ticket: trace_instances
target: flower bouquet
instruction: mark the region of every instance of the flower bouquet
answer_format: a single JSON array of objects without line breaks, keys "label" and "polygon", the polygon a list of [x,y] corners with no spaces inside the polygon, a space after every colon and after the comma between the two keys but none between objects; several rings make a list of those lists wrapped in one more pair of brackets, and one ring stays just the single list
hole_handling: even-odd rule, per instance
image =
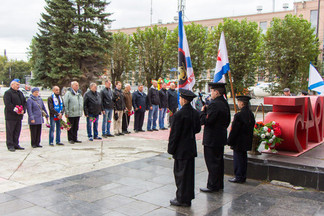
[{"label": "flower bouquet", "polygon": [[23,114],[23,110],[24,112],[23,107],[22,105],[16,105],[14,109],[12,110],[18,114]]},{"label": "flower bouquet", "polygon": [[279,145],[283,140],[284,139],[280,138],[281,134],[281,129],[279,123],[272,121],[272,122],[265,124],[262,122],[257,122],[255,125],[254,131],[254,135],[260,137],[258,151],[261,152],[266,149],[266,150],[270,149],[273,153],[277,152],[274,148]]},{"label": "flower bouquet", "polygon": [[134,111],[132,110],[130,111],[128,111],[128,116],[130,116],[134,114]]},{"label": "flower bouquet", "polygon": [[49,124],[48,118],[46,118],[46,127],[49,128],[52,126]]},{"label": "flower bouquet", "polygon": [[61,130],[62,129],[66,129],[68,132],[70,130],[72,125],[71,124],[68,119],[67,119],[66,123],[63,119],[60,119]]},{"label": "flower bouquet", "polygon": [[89,117],[90,122],[95,123],[97,120],[95,117]]}]

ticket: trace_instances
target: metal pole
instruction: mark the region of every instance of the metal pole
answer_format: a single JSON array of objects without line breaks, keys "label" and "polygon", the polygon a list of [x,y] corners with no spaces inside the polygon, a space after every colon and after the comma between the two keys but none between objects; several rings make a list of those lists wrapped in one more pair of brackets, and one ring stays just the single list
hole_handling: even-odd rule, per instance
[{"label": "metal pole", "polygon": [[231,89],[233,100],[234,107],[235,113],[237,113],[237,109],[236,104],[234,91],[233,86],[231,74],[231,73],[230,69],[228,72],[230,84],[231,85]]},{"label": "metal pole", "polygon": [[319,29],[319,25],[320,11],[320,4],[321,0],[318,0],[318,7],[317,22],[316,36],[318,39]]}]

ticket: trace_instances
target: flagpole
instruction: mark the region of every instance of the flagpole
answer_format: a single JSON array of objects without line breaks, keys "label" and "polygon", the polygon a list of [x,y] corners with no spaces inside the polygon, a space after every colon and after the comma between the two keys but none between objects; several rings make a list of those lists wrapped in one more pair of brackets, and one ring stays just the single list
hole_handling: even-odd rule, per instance
[{"label": "flagpole", "polygon": [[230,69],[228,72],[230,84],[231,85],[231,89],[233,100],[235,113],[237,113],[237,109],[236,104],[234,91],[233,86],[231,73]]}]

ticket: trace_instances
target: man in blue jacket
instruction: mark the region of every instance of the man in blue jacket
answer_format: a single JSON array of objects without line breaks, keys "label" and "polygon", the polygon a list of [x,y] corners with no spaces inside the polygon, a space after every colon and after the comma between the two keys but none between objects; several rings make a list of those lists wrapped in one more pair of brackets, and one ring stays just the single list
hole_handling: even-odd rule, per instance
[{"label": "man in blue jacket", "polygon": [[146,95],[143,91],[143,86],[141,83],[138,87],[138,90],[136,91],[132,94],[132,104],[134,108],[135,112],[134,130],[136,132],[144,132],[144,130],[142,128],[144,120],[145,113],[146,107]]}]

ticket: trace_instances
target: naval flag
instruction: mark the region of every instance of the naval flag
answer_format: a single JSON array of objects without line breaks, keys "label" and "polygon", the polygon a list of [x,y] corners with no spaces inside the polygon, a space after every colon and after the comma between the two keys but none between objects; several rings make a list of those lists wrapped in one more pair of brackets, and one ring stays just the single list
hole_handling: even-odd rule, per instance
[{"label": "naval flag", "polygon": [[314,91],[316,91],[318,94],[323,95],[324,93],[324,83],[323,79],[319,73],[314,66],[310,63],[309,76],[309,80],[308,89]]},{"label": "naval flag", "polygon": [[178,61],[179,81],[179,89],[181,88],[191,90],[195,83],[195,78],[191,60],[190,55],[189,48],[187,40],[183,23],[182,18],[182,11],[179,11],[179,27],[178,25],[179,31],[178,54]]},{"label": "naval flag", "polygon": [[225,74],[230,70],[228,56],[225,39],[224,32],[222,32],[221,35],[218,52],[216,65],[214,77],[214,82],[220,82],[225,83],[225,81],[224,74]]}]

